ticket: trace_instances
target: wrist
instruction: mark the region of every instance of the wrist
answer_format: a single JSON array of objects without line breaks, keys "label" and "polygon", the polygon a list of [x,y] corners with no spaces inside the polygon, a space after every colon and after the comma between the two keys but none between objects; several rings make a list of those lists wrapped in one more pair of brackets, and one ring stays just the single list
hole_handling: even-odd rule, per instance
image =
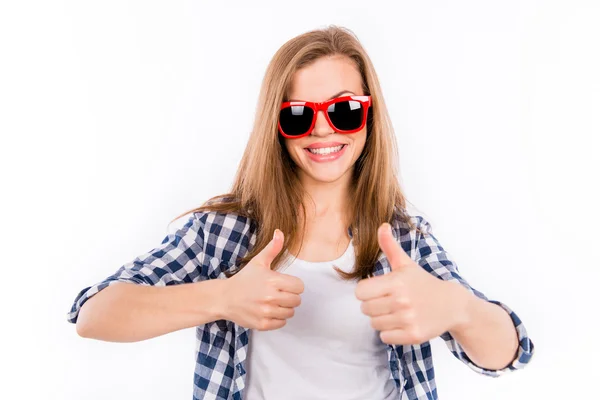
[{"label": "wrist", "polygon": [[449,281],[448,283],[452,289],[450,295],[452,307],[452,315],[455,316],[454,320],[448,331],[452,334],[459,334],[467,330],[471,323],[472,319],[472,310],[478,298],[470,292],[459,283]]},{"label": "wrist", "polygon": [[228,292],[227,288],[228,284],[228,279],[214,279],[214,290],[212,298],[211,303],[213,307],[212,312],[215,320],[226,320],[228,316],[227,295]]},{"label": "wrist", "polygon": [[203,320],[214,321],[224,319],[226,319],[226,310],[227,308],[225,303],[226,299],[226,279],[211,279],[209,280],[196,283],[197,288],[195,302],[198,308],[197,308],[199,315],[204,315]]}]

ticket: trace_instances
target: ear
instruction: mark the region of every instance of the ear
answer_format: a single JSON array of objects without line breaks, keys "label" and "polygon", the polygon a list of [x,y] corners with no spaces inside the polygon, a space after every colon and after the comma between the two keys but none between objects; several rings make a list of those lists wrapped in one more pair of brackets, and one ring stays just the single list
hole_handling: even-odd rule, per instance
[{"label": "ear", "polygon": [[387,257],[393,271],[398,270],[404,267],[412,264],[412,260],[394,237],[391,230],[391,225],[388,223],[383,223],[378,229],[378,238],[379,246]]}]

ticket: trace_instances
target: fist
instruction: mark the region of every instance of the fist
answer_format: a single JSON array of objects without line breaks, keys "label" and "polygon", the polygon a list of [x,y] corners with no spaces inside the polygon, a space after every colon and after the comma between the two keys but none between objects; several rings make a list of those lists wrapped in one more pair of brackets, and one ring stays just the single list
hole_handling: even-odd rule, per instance
[{"label": "fist", "polygon": [[294,316],[294,308],[299,306],[301,302],[300,295],[304,290],[304,283],[297,277],[281,273],[271,270],[271,262],[282,250],[284,238],[283,232],[276,229],[273,238],[270,243],[266,246],[239,272],[225,281],[226,285],[224,317],[246,328],[261,330],[272,330],[280,328],[286,324],[286,320]]},{"label": "fist", "polygon": [[380,332],[380,339],[387,344],[420,344],[440,335],[461,323],[464,318],[460,311],[464,309],[462,305],[466,300],[466,289],[456,283],[442,280],[431,274],[411,259],[392,235],[390,225],[386,223],[380,226],[377,233],[379,245],[391,265],[391,273],[360,281],[355,290],[355,295],[361,302],[361,311],[370,318],[371,326]]}]

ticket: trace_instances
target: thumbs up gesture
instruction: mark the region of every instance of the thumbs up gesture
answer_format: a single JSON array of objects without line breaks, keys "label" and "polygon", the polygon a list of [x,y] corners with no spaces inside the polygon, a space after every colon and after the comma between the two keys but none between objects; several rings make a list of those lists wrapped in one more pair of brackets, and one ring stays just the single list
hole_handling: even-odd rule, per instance
[{"label": "thumbs up gesture", "polygon": [[271,330],[281,328],[286,324],[286,320],[294,315],[294,308],[300,305],[301,301],[300,296],[304,289],[303,281],[297,277],[271,270],[271,262],[282,249],[284,239],[283,232],[276,230],[273,239],[239,272],[225,281],[225,288],[223,298],[217,306],[223,310],[220,314],[225,318],[247,328],[262,330]]},{"label": "thumbs up gesture", "polygon": [[383,342],[389,344],[420,344],[440,335],[465,322],[467,300],[469,292],[458,283],[442,280],[428,272],[410,258],[393,236],[390,225],[386,223],[380,226],[377,233],[379,245],[391,265],[391,273],[360,281],[355,290],[355,295],[361,302],[361,311],[370,318],[372,327],[380,332],[380,337]]}]

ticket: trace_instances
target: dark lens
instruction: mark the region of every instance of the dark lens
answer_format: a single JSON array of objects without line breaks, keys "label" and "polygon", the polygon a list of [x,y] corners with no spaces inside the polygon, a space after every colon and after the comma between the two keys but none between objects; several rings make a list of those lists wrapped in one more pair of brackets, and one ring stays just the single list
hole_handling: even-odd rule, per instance
[{"label": "dark lens", "polygon": [[328,115],[333,125],[339,130],[345,131],[359,128],[363,121],[364,113],[362,105],[359,101],[350,100],[348,101],[343,101],[331,104],[327,110]]},{"label": "dark lens", "polygon": [[302,135],[308,131],[312,123],[314,113],[311,108],[301,105],[292,105],[285,108],[280,111],[280,125],[284,133],[291,136]]}]

